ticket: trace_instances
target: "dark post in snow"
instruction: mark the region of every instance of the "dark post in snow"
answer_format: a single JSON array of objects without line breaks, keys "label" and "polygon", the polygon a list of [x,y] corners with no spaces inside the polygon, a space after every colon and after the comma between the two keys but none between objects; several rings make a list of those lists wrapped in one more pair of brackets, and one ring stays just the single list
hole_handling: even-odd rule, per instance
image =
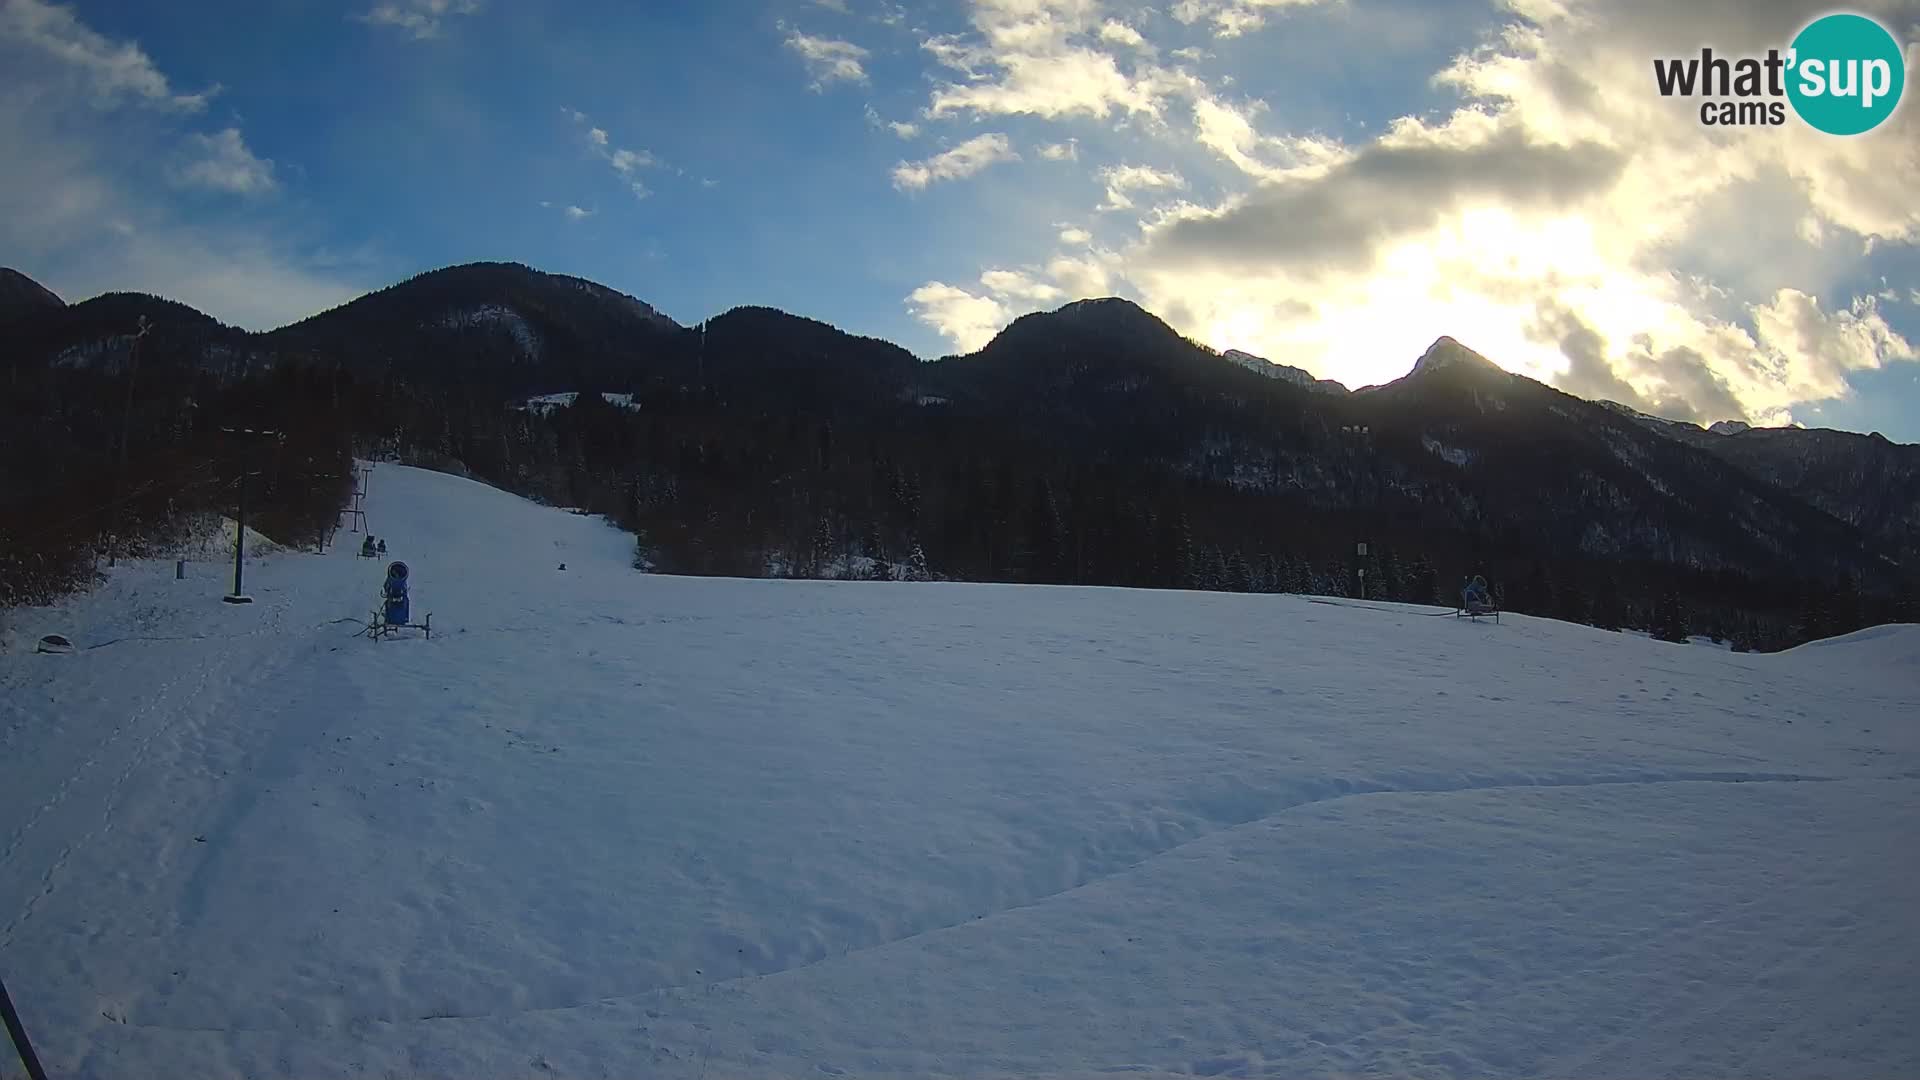
[{"label": "dark post in snow", "polygon": [[4,983],[0,983],[0,1013],[17,1052],[31,1080],[47,1080],[47,1076],[32,1047],[20,1017],[4,987]]},{"label": "dark post in snow", "polygon": [[[247,478],[251,473],[243,464],[238,480],[238,488],[233,590],[231,594],[223,597],[223,601],[230,604],[246,604],[252,602],[251,597],[245,595],[242,588],[246,521],[246,510]],[[225,428],[226,433],[260,437],[280,437],[280,432]]]},{"label": "dark post in snow", "polygon": [[251,598],[245,595],[242,588],[245,532],[246,528],[246,483],[247,473],[243,467],[238,482],[239,487],[236,523],[236,540],[234,562],[234,576],[232,593],[222,598],[225,602],[233,604],[251,603]]},{"label": "dark post in snow", "polygon": [[1360,561],[1358,568],[1359,598],[1365,600],[1365,585],[1366,569],[1364,561],[1368,553],[1368,545],[1365,541],[1357,543],[1356,552],[1357,556]]}]

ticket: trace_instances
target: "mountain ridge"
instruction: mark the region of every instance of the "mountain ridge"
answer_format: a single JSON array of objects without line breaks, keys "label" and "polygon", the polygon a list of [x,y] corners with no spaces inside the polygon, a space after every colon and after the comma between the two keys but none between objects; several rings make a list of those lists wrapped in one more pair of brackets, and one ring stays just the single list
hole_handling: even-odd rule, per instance
[{"label": "mountain ridge", "polygon": [[5,321],[20,315],[48,308],[61,308],[67,306],[62,298],[36,280],[13,268],[0,266],[0,321]]},{"label": "mountain ridge", "polygon": [[[1516,610],[1673,626],[1684,601],[1755,641],[1789,641],[1783,613],[1810,591],[1865,588],[1881,603],[1916,575],[1912,451],[1878,439],[1755,431],[1729,435],[1653,422],[1503,370],[1453,337],[1438,337],[1393,382],[1348,393],[1242,352],[1216,353],[1125,298],[1094,298],[1020,316],[975,352],[927,361],[892,343],[769,307],[742,305],[687,327],[627,294],[513,263],[481,263],[430,271],[276,331],[248,333],[156,296],[114,293],[9,324],[19,394],[0,417],[0,507],[12,515],[57,511],[76,461],[105,502],[130,416],[139,454],[223,454],[217,418],[276,410],[313,439],[473,476],[526,495],[604,514],[638,536],[637,562],[678,573],[810,576],[852,548],[901,561],[919,549],[930,567],[961,580],[1344,591],[1357,537],[1381,553],[1368,587],[1431,602],[1456,570],[1510,583]],[[49,553],[84,551],[115,524],[81,515],[86,531]],[[283,511],[317,524],[330,508],[281,490]],[[142,317],[151,327],[134,352],[133,329]],[[173,513],[164,500],[147,509],[154,521]],[[18,380],[18,368],[36,363],[47,373]],[[571,402],[532,410],[529,399]]]},{"label": "mountain ridge", "polygon": [[[298,341],[306,330],[363,307],[371,300],[463,274],[522,274],[536,281],[555,282],[602,302],[629,307],[633,319],[652,330],[669,334],[704,326],[735,312],[773,312],[830,329],[851,339],[885,344],[914,355],[884,338],[857,334],[805,315],[763,305],[740,304],[692,324],[679,323],[637,297],[583,277],[537,269],[525,263],[483,260],[451,265],[425,271],[285,325],[264,331],[240,331],[188,306],[153,294],[130,292],[105,293],[70,305],[23,272],[0,266],[0,319],[6,316],[8,291],[16,289],[44,299],[32,305],[37,311],[53,306],[72,309],[117,297],[123,305],[138,297],[166,314],[189,313],[193,321],[220,327],[238,340],[250,342]],[[1076,299],[1051,310],[1022,314],[1000,330],[985,346],[970,353],[922,359],[922,363],[935,363],[982,354],[1015,328],[1056,319],[1077,325],[1107,325],[1108,330],[1138,329],[1165,340],[1190,341],[1157,316],[1130,299],[1112,296]],[[1337,380],[1317,378],[1305,370],[1234,348],[1212,353],[1241,368],[1299,386],[1335,394],[1363,394],[1393,383],[1351,389]],[[1461,366],[1490,375],[1514,375],[1450,335],[1442,334],[1418,357],[1402,380],[1431,371]],[[1697,427],[1689,422],[1643,413],[1616,402],[1594,399],[1593,403],[1649,422]],[[1723,420],[1701,430],[1726,437],[1756,430],[1744,421]],[[488,313],[477,309],[474,319],[484,321]],[[1884,438],[1880,433],[1845,433]]]}]

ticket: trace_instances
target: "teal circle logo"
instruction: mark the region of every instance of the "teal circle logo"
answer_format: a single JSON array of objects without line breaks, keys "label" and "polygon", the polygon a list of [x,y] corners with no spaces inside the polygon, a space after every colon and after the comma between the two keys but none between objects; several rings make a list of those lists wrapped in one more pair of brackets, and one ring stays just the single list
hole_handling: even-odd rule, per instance
[{"label": "teal circle logo", "polygon": [[1847,136],[1865,133],[1889,118],[1900,100],[1905,80],[1905,62],[1901,47],[1889,31],[1873,20],[1850,12],[1826,15],[1810,23],[1794,38],[1788,56],[1788,96],[1796,113],[1809,125],[1828,134]]}]

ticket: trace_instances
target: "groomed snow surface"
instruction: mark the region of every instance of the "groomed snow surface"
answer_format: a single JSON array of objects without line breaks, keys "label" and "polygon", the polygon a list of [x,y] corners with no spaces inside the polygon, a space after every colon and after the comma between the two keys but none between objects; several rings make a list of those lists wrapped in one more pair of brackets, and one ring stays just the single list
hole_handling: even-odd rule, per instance
[{"label": "groomed snow surface", "polygon": [[64,632],[79,652],[0,657],[0,971],[56,1077],[761,1077],[1183,1074],[1296,1077],[1894,1077],[1920,1072],[1920,626],[1882,628],[1772,656],[1679,646],[1518,616],[1478,625],[1409,608],[1285,597],[1065,588],[678,579],[634,573],[630,538],[593,519],[538,507],[468,480],[381,464],[366,499],[372,529],[413,569],[415,617],[433,611],[434,639],[356,639],[383,571],[345,532],[329,555],[277,553],[249,566],[250,607],[226,607],[223,565],[132,564],[65,608],[13,613],[19,640]]}]

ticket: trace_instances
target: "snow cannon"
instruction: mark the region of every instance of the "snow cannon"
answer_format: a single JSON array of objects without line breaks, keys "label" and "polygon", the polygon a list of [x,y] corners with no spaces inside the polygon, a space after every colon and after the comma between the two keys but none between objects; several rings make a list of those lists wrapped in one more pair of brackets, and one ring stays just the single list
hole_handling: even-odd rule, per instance
[{"label": "snow cannon", "polygon": [[385,607],[384,614],[387,623],[396,626],[406,625],[409,621],[410,612],[409,589],[409,569],[403,561],[396,561],[389,566],[382,592]]}]

